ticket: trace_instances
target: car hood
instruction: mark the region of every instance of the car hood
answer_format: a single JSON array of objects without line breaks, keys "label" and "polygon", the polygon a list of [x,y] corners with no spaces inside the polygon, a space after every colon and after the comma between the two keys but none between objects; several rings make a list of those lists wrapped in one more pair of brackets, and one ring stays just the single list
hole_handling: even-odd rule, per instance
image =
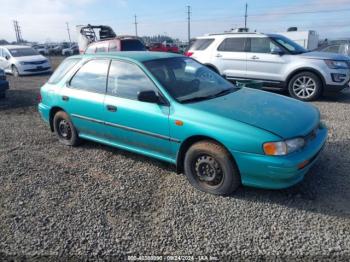
[{"label": "car hood", "polygon": [[291,98],[259,90],[248,88],[244,88],[224,96],[199,102],[188,104],[191,108],[202,111],[232,120],[239,121],[268,131],[284,139],[307,135],[319,124],[320,116],[318,109],[311,105]]},{"label": "car hood", "polygon": [[346,56],[340,54],[324,52],[312,51],[313,52],[307,52],[299,55],[307,58],[320,59],[339,60],[348,60],[350,59]]},{"label": "car hood", "polygon": [[41,61],[46,60],[48,59],[41,55],[35,55],[33,56],[28,56],[18,57],[14,57],[14,59],[20,62],[30,62]]}]

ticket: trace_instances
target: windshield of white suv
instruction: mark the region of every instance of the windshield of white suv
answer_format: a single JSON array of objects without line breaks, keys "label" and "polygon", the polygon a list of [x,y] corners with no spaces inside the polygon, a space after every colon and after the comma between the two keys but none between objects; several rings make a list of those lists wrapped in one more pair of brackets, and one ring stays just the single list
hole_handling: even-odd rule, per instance
[{"label": "windshield of white suv", "polygon": [[16,48],[12,49],[13,48],[9,49],[10,52],[13,57],[19,57],[28,56],[32,56],[39,55],[39,54],[35,49],[31,48]]},{"label": "windshield of white suv", "polygon": [[177,57],[175,58],[170,58],[153,60],[144,62],[144,64],[147,68],[169,93],[173,97],[180,103],[187,103],[210,99],[228,94],[234,91],[238,90],[238,88],[219,75],[203,65],[190,58],[182,57]]},{"label": "windshield of white suv", "polygon": [[299,45],[295,42],[286,37],[279,35],[273,35],[275,36],[270,36],[270,38],[282,46],[290,52],[290,53],[295,54],[299,54],[303,53],[308,52],[308,50]]}]

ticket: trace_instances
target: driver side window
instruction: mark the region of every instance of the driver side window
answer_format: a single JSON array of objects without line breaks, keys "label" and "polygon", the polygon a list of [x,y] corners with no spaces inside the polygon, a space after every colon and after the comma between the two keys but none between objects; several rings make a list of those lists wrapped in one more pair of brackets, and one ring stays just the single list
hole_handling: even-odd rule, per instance
[{"label": "driver side window", "polygon": [[249,51],[255,53],[271,53],[271,51],[275,49],[279,49],[280,48],[269,39],[271,38],[266,37],[262,37],[260,38],[250,38],[250,46]]}]

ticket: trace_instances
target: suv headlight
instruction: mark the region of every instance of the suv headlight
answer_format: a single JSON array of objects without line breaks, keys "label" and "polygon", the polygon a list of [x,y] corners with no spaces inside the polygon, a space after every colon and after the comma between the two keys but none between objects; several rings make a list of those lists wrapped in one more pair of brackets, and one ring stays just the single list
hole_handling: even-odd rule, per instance
[{"label": "suv headlight", "polygon": [[347,62],[345,61],[328,60],[324,60],[328,67],[332,69],[348,69],[349,67]]},{"label": "suv headlight", "polygon": [[300,138],[296,138],[283,141],[273,142],[268,142],[263,144],[263,148],[266,155],[279,156],[286,155],[294,152],[299,150],[305,146],[305,142],[304,138],[298,137]]}]

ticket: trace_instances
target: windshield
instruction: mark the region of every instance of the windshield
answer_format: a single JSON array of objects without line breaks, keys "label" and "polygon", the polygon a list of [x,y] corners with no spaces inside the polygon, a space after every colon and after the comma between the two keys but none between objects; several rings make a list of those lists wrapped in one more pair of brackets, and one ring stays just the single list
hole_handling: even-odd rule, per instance
[{"label": "windshield", "polygon": [[182,57],[172,58],[160,59],[144,62],[144,64],[153,75],[163,86],[171,96],[181,103],[192,102],[209,99],[224,95],[237,90],[237,87],[232,84],[219,75],[203,65],[190,58]]},{"label": "windshield", "polygon": [[272,36],[271,38],[276,42],[281,45],[286,49],[293,54],[299,54],[304,53],[309,51],[307,50],[295,42],[286,37],[280,35],[278,36]]},{"label": "windshield", "polygon": [[32,56],[39,55],[39,54],[35,49],[31,48],[17,48],[15,49],[9,49],[10,52],[13,57],[19,57],[28,56]]}]

